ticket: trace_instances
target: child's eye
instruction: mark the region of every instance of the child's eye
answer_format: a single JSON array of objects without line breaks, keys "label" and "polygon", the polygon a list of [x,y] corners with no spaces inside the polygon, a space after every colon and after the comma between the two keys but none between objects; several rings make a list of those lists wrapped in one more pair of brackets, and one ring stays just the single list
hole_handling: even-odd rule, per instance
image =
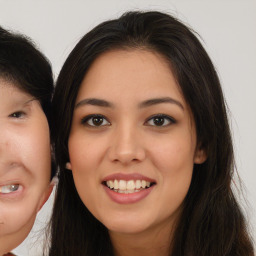
[{"label": "child's eye", "polygon": [[18,184],[12,184],[8,185],[0,186],[0,193],[5,194],[7,194],[18,191],[20,187],[20,185]]},{"label": "child's eye", "polygon": [[146,125],[152,126],[156,126],[160,127],[167,126],[176,122],[172,117],[166,115],[160,114],[156,115],[153,115],[155,116],[149,118],[146,122]]},{"label": "child's eye", "polygon": [[81,123],[84,125],[95,127],[106,126],[110,125],[110,123],[104,116],[100,115],[89,115],[91,116],[87,116],[81,120]]},{"label": "child's eye", "polygon": [[14,118],[22,118],[26,115],[25,112],[21,111],[17,111],[9,115],[9,117]]}]

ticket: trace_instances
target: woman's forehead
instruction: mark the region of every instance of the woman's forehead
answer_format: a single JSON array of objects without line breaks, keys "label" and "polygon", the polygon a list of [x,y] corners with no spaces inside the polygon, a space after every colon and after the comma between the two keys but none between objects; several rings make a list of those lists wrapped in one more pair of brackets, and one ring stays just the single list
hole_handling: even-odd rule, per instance
[{"label": "woman's forehead", "polygon": [[80,94],[95,93],[99,95],[104,95],[104,91],[108,92],[112,90],[115,91],[120,91],[120,97],[129,94],[134,94],[134,98],[141,90],[145,94],[145,98],[152,98],[153,96],[164,97],[160,94],[171,90],[180,97],[183,98],[182,92],[169,64],[162,56],[155,52],[135,49],[137,50],[117,50],[104,53],[95,60],[86,74],[80,86],[77,101],[79,101]]}]

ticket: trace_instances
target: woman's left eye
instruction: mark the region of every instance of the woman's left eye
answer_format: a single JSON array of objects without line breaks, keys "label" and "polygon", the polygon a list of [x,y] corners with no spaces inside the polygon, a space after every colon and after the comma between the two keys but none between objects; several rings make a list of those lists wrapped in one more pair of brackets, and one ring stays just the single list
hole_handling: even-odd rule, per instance
[{"label": "woman's left eye", "polygon": [[21,118],[22,118],[26,115],[25,112],[21,111],[17,111],[13,113],[8,116],[12,118],[18,118],[16,119]]},{"label": "woman's left eye", "polygon": [[0,193],[5,194],[7,194],[18,191],[20,187],[20,185],[18,184],[12,184],[8,185],[0,186]]},{"label": "woman's left eye", "polygon": [[146,125],[152,126],[156,126],[161,127],[167,126],[176,122],[175,121],[172,117],[166,115],[160,114],[158,115],[154,115],[154,116],[149,118],[146,122]]},{"label": "woman's left eye", "polygon": [[82,124],[85,125],[95,127],[106,126],[110,125],[110,123],[104,116],[100,115],[91,115],[89,116],[88,116],[82,119]]}]

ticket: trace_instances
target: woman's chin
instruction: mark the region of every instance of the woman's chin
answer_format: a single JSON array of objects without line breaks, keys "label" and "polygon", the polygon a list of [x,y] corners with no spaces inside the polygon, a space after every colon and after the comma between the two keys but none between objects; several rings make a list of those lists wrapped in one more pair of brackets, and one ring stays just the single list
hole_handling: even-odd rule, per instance
[{"label": "woman's chin", "polygon": [[118,234],[129,235],[133,235],[141,233],[146,230],[145,229],[145,228],[140,227],[138,228],[139,227],[124,226],[120,227],[120,226],[118,227],[108,228],[110,234]]},{"label": "woman's chin", "polygon": [[129,235],[130,234],[138,234],[147,230],[148,228],[149,230],[149,223],[143,222],[145,221],[136,220],[132,221],[124,221],[126,222],[120,221],[115,221],[115,223],[108,223],[105,225],[111,234],[112,233],[117,233]]}]

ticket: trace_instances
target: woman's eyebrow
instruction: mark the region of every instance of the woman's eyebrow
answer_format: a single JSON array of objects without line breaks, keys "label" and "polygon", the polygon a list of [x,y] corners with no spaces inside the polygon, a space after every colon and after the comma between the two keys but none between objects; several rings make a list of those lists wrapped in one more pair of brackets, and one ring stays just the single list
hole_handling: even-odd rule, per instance
[{"label": "woman's eyebrow", "polygon": [[105,100],[94,98],[87,98],[89,99],[84,99],[80,101],[75,105],[75,109],[82,106],[87,105],[91,105],[105,107],[113,107],[113,104]]},{"label": "woman's eyebrow", "polygon": [[169,103],[174,104],[181,108],[183,110],[184,110],[184,106],[178,101],[170,97],[164,97],[162,98],[155,98],[146,100],[140,103],[139,106],[141,108],[148,107],[153,105],[165,103]]},{"label": "woman's eyebrow", "polygon": [[[139,108],[149,107],[150,106],[163,103],[169,103],[174,104],[178,106],[183,110],[184,110],[184,108],[182,104],[178,101],[170,97],[165,97],[161,98],[157,98],[149,99],[144,101],[139,104]],[[113,108],[114,106],[113,104],[107,101],[102,99],[92,98],[87,98],[89,99],[84,99],[80,101],[75,105],[75,109],[85,105],[91,105],[103,107],[109,107]]]}]

